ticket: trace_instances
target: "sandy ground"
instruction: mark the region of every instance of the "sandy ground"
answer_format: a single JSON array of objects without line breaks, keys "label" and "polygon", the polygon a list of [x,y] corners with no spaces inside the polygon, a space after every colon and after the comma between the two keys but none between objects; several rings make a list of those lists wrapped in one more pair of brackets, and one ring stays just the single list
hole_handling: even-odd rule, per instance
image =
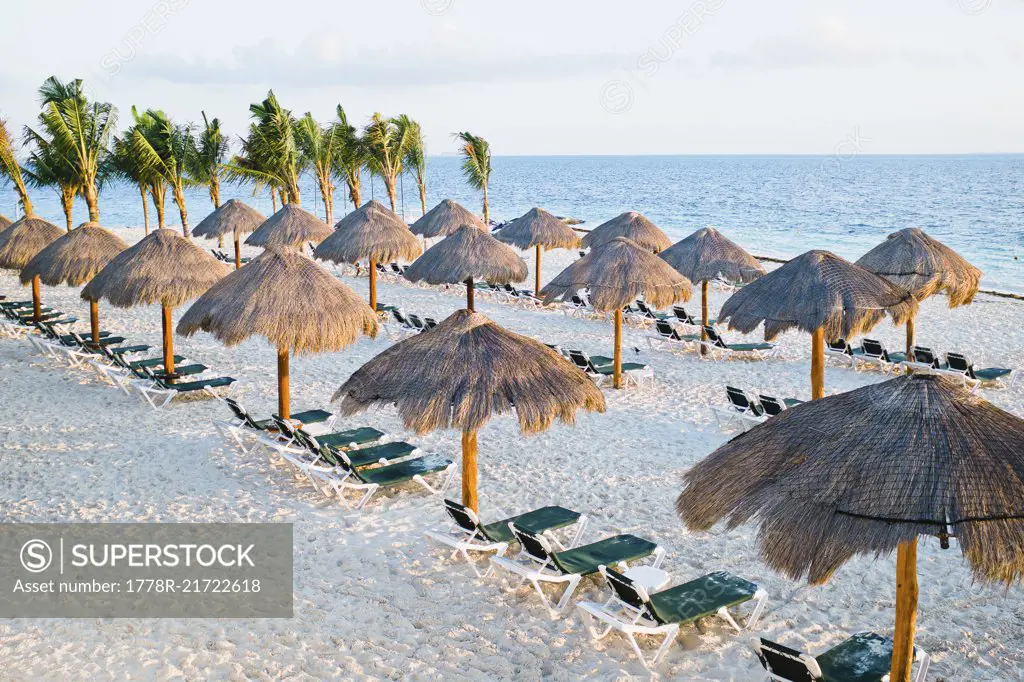
[{"label": "sandy ground", "polygon": [[[25,342],[0,339],[0,390],[6,407],[0,430],[4,478],[0,517],[6,522],[291,522],[295,524],[295,617],[290,620],[20,620],[0,622],[4,679],[555,679],[625,679],[650,677],[615,635],[594,648],[575,613],[553,622],[531,592],[505,593],[494,579],[477,580],[466,566],[451,563],[424,539],[422,531],[447,525],[439,502],[411,489],[377,498],[365,511],[353,514],[326,500],[260,455],[246,455],[222,440],[210,422],[228,413],[217,401],[180,404],[160,413],[87,375],[32,356]],[[812,589],[780,577],[758,561],[752,528],[696,534],[686,531],[672,509],[684,472],[731,436],[717,429],[709,407],[723,402],[726,382],[783,396],[809,397],[809,337],[794,333],[782,337],[780,358],[763,362],[709,361],[647,349],[644,330],[628,329],[624,342],[657,372],[656,387],[607,393],[608,411],[528,438],[518,433],[514,419],[496,419],[479,434],[481,507],[485,519],[549,504],[562,504],[592,516],[585,541],[624,531],[654,539],[669,550],[665,565],[675,584],[721,568],[758,582],[772,595],[759,630],[768,637],[816,654],[863,629],[891,635],[894,612],[894,557],[857,559],[840,570],[829,585]],[[920,549],[919,645],[933,655],[932,680],[1024,680],[1024,593],[975,586],[959,553],[925,540]],[[971,350],[978,363],[1024,367],[1024,304],[981,296],[972,306],[950,312],[941,298],[925,302],[917,325],[920,342],[945,350]],[[759,680],[760,669],[744,636],[734,636],[721,622],[709,621],[704,632],[686,627],[657,672],[659,677],[692,680]],[[276,407],[274,350],[258,338],[231,350],[204,335],[175,341],[180,353],[240,380],[240,397],[250,410],[262,416]],[[484,299],[477,307],[502,325],[544,341],[575,346],[595,354],[611,354],[611,326],[605,322],[568,319],[558,312],[526,310]],[[354,369],[391,343],[383,335],[332,355],[295,359],[291,368],[294,409],[321,407]],[[382,282],[380,300],[439,320],[462,305],[460,297],[402,283]],[[158,309],[118,310],[102,306],[102,324],[138,342],[159,343]],[[406,435],[392,410],[338,423],[372,425],[434,452],[458,458],[459,434],[447,431],[417,438]],[[880,374],[832,367],[825,373],[828,392],[842,391],[883,379]],[[88,314],[75,289],[43,289],[45,303],[85,318]],[[1011,390],[984,392],[998,406],[1024,416],[1024,380]],[[874,335],[899,349],[903,331],[883,322]],[[547,276],[554,276],[572,256],[554,251],[544,257]],[[0,293],[27,295],[10,272],[0,276]],[[582,585],[580,598],[601,598],[605,588],[594,579]],[[367,280],[345,277],[347,283],[363,293]],[[140,230],[121,231],[130,241],[140,238]],[[727,295],[713,292],[713,310]]]}]

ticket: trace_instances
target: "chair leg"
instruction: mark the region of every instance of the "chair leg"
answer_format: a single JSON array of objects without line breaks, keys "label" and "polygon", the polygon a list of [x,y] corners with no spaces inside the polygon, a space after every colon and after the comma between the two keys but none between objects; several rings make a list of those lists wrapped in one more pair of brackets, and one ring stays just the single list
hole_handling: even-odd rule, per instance
[{"label": "chair leg", "polygon": [[748,618],[746,624],[746,629],[750,630],[756,627],[767,603],[768,593],[762,589],[758,589],[754,595],[755,605],[754,609]]}]

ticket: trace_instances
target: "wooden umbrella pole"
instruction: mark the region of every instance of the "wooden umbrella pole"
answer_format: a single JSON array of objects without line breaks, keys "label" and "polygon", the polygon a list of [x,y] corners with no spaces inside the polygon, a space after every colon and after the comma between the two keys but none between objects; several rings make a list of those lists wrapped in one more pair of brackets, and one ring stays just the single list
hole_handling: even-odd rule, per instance
[{"label": "wooden umbrella pole", "polygon": [[[709,282],[706,280],[702,280],[702,317],[701,340],[707,342],[707,337],[706,328],[709,323],[709,303],[708,299],[709,289]],[[706,355],[708,350],[705,344],[701,344],[700,351],[702,355]]]},{"label": "wooden umbrella pole", "polygon": [[811,378],[811,394],[812,400],[820,399],[825,397],[824,384],[824,329],[820,327],[813,332],[812,337]]},{"label": "wooden umbrella pole", "polygon": [[614,315],[614,366],[613,385],[616,389],[621,388],[621,348],[622,326],[622,308],[617,308]]},{"label": "wooden umbrella pole", "polygon": [[472,277],[471,277],[464,281],[467,288],[467,310],[471,312],[475,312],[474,303],[474,282]]},{"label": "wooden umbrella pole", "polygon": [[891,682],[911,682],[911,675],[914,656],[914,640],[918,599],[918,587],[916,570],[917,538],[907,542],[900,543],[897,550],[896,582],[896,619],[890,677]]},{"label": "wooden umbrella pole", "polygon": [[33,309],[33,320],[37,323],[41,321],[41,309],[40,286],[40,276],[33,277],[31,285],[32,289]]},{"label": "wooden umbrella pole", "polygon": [[98,346],[100,343],[100,330],[99,323],[98,302],[95,300],[89,300],[90,314],[90,322],[92,342]]},{"label": "wooden umbrella pole", "polygon": [[167,375],[174,375],[174,362],[173,331],[172,309],[169,306],[163,305],[162,310],[163,340],[164,354],[164,370]]},{"label": "wooden umbrella pole", "polygon": [[912,349],[915,343],[915,332],[914,317],[912,316],[906,321],[906,347],[905,352],[908,360],[913,360],[912,353]]},{"label": "wooden umbrella pole", "polygon": [[373,259],[369,259],[368,263],[369,271],[369,304],[371,309],[376,313],[377,309],[377,304],[376,285],[377,279],[376,264]]},{"label": "wooden umbrella pole", "polygon": [[477,431],[462,431],[462,452],[463,456],[462,469],[462,503],[471,509],[478,514],[477,471]]},{"label": "wooden umbrella pole", "polygon": [[237,230],[234,234],[235,265],[236,269],[240,269],[241,265],[240,244],[240,236]]},{"label": "wooden umbrella pole", "polygon": [[290,420],[290,383],[289,352],[288,348],[278,348],[278,369],[279,401],[278,416],[283,420]]},{"label": "wooden umbrella pole", "polygon": [[536,244],[535,272],[535,286],[534,295],[538,296],[541,289],[541,264],[542,248],[540,244]]}]

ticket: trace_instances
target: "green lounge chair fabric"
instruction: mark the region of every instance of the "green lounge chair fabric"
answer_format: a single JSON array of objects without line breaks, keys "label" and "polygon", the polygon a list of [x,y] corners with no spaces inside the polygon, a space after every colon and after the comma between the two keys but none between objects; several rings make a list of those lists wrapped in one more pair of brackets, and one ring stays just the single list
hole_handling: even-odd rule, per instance
[{"label": "green lounge chair fabric", "polygon": [[451,465],[452,461],[438,455],[430,455],[423,457],[394,464],[386,465],[379,468],[355,470],[354,475],[365,483],[371,483],[383,486],[389,486],[408,481],[416,477],[442,471]]},{"label": "green lounge chair fabric", "polygon": [[[152,358],[133,361],[128,363],[129,368],[136,369],[163,367],[164,359],[161,357]],[[177,355],[173,356],[175,364],[182,361],[186,358]]]},{"label": "green lounge chair fabric", "polygon": [[768,350],[774,348],[774,345],[769,343],[743,343],[739,344],[725,344],[723,347],[733,351],[745,352],[749,351]]},{"label": "green lounge chair fabric", "polygon": [[207,388],[216,388],[230,385],[236,381],[233,377],[219,377],[210,379],[190,382],[169,384],[162,382],[160,384],[161,388],[168,389],[172,389],[180,393],[201,390]]},{"label": "green lounge chair fabric", "polygon": [[639,559],[650,555],[657,549],[657,545],[651,541],[632,535],[624,534],[607,538],[597,542],[552,554],[552,560],[559,569],[566,574],[590,575],[598,571],[600,565],[610,566],[623,562]]},{"label": "green lounge chair fabric", "polygon": [[722,608],[730,608],[753,599],[758,589],[757,585],[726,572],[718,571],[669,589],[650,595],[650,611],[663,624],[673,623],[686,624],[716,613]]},{"label": "green lounge chair fabric", "polygon": [[804,403],[805,401],[793,398],[786,398],[782,400],[786,406],[790,408]]},{"label": "green lounge chair fabric", "polygon": [[411,455],[418,447],[406,442],[397,441],[375,446],[347,451],[346,454],[354,467],[361,467],[378,463],[380,459],[394,460]]},{"label": "green lounge chair fabric", "polygon": [[508,524],[513,523],[535,534],[540,534],[550,530],[555,530],[575,524],[582,514],[560,506],[547,506],[536,510],[486,525],[482,525],[481,529],[488,540],[495,542],[502,542],[509,543],[515,541],[515,537]]},{"label": "green lounge chair fabric", "polygon": [[[297,421],[302,424],[315,424],[322,423],[328,420],[333,416],[331,412],[319,409],[315,409],[298,412],[293,412],[290,417],[292,420]],[[273,420],[265,420],[272,424]]]},{"label": "green lounge chair fabric", "polygon": [[360,445],[377,441],[386,434],[376,429],[369,427],[361,427],[355,429],[329,434],[320,435],[315,437],[320,444],[325,446],[343,449],[349,447],[353,444]]},{"label": "green lounge chair fabric", "polygon": [[115,348],[109,349],[112,354],[122,355],[147,351],[151,349],[151,346],[143,344],[137,344],[139,345],[125,346],[119,346]]},{"label": "green lounge chair fabric", "polygon": [[823,679],[829,682],[880,682],[890,671],[893,643],[891,639],[872,633],[860,633],[851,637],[834,648],[815,658],[823,674]]},{"label": "green lounge chair fabric", "polygon": [[[202,373],[208,369],[205,365],[199,364],[193,364],[179,367],[175,366],[174,375],[176,377],[194,376]],[[166,380],[169,378],[166,372],[154,372],[154,376],[162,380]]]},{"label": "green lounge chair fabric", "polygon": [[982,381],[994,381],[999,379],[1012,373],[1013,370],[1005,368],[985,368],[981,369],[974,369],[973,372],[974,377]]},{"label": "green lounge chair fabric", "polygon": [[[639,363],[622,363],[621,368],[622,372],[634,371],[646,369],[647,365]],[[596,373],[605,376],[610,376],[614,374],[614,367],[602,365],[603,366],[594,366],[593,368]]]},{"label": "green lounge chair fabric", "polygon": [[590,361],[595,367],[599,366],[610,365],[614,363],[614,358],[603,356],[596,355],[598,356],[589,356]]}]

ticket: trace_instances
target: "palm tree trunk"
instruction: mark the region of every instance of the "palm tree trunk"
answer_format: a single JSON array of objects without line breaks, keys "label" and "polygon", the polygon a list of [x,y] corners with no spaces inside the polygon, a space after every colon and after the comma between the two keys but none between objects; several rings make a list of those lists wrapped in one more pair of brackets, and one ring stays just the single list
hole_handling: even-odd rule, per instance
[{"label": "palm tree trunk", "polygon": [[98,195],[94,180],[93,182],[86,183],[84,188],[86,201],[88,208],[89,218],[90,222],[99,222]]},{"label": "palm tree trunk", "polygon": [[484,183],[483,188],[483,203],[484,223],[489,227],[489,207],[488,188],[487,183]]},{"label": "palm tree trunk", "polygon": [[149,235],[148,197],[147,199],[146,188],[144,184],[140,184],[139,188],[142,201],[142,206],[144,217],[144,223],[145,235]]},{"label": "palm tree trunk", "polygon": [[320,173],[319,182],[321,196],[325,206],[325,223],[332,226],[332,202],[330,182],[330,178]]},{"label": "palm tree trunk", "polygon": [[395,179],[393,176],[384,178],[392,212],[397,212],[397,196]]},{"label": "palm tree trunk", "polygon": [[157,212],[158,222],[158,229],[165,229],[165,199],[163,192],[154,190],[153,189],[152,194],[153,201]]},{"label": "palm tree trunk", "polygon": [[66,228],[67,232],[71,232],[73,225],[73,220],[72,211],[75,193],[74,190],[62,189],[61,192],[62,207],[66,218]]},{"label": "palm tree trunk", "polygon": [[[220,207],[219,184],[219,179],[216,173],[214,173],[210,181],[210,196],[216,211]],[[218,235],[218,248],[223,248],[223,235]]]},{"label": "palm tree trunk", "polygon": [[361,206],[361,181],[357,178],[354,180],[348,182],[350,198],[353,204],[354,210]]},{"label": "palm tree trunk", "polygon": [[183,193],[183,189],[180,183],[175,183],[174,190],[174,200],[178,207],[181,221],[183,236],[190,239],[190,232],[188,222],[188,218],[187,209]]},{"label": "palm tree trunk", "polygon": [[417,182],[419,191],[419,195],[421,203],[421,210],[422,214],[426,214],[426,188],[425,177],[422,175],[418,175]]},{"label": "palm tree trunk", "polygon": [[271,195],[273,212],[276,213],[277,211],[277,193],[275,188],[271,187],[270,190]]}]

